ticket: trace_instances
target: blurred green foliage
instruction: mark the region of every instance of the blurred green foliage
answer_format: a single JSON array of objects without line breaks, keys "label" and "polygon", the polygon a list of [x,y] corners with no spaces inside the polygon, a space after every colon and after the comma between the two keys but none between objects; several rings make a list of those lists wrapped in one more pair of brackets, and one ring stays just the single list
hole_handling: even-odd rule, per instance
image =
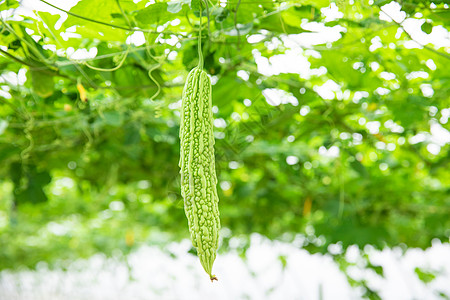
[{"label": "blurred green foliage", "polygon": [[[428,248],[432,239],[448,242],[450,223],[450,185],[448,144],[440,144],[430,132],[431,125],[447,134],[450,99],[449,50],[428,45],[411,47],[411,35],[402,30],[403,23],[380,20],[380,8],[392,1],[233,1],[222,2],[210,1],[203,13],[203,49],[206,70],[212,75],[216,125],[216,160],[218,172],[223,251],[236,246],[231,237],[246,237],[253,232],[288,242],[304,236],[303,246],[312,252],[327,252],[330,244],[340,244],[345,250],[349,245],[383,247],[396,246]],[[199,23],[199,1],[180,0],[146,5],[146,1],[95,1],[81,0],[71,9],[67,19],[42,11],[35,11],[33,17],[5,17],[0,26],[0,269],[34,265],[41,260],[52,261],[89,256],[98,251],[109,253],[119,250],[124,254],[145,243],[162,243],[189,237],[179,187],[179,110],[182,87],[188,71],[197,64],[197,39]],[[299,61],[306,57],[313,71],[311,76],[293,73],[265,75],[256,67],[255,57],[269,58],[291,51],[285,39],[308,39],[307,22],[340,30],[340,38],[332,43],[300,47]],[[400,1],[399,5],[407,18],[424,20],[422,29],[427,35],[439,27],[450,28],[449,8],[441,1]],[[263,91],[279,89],[296,101],[274,105]],[[330,99],[319,95],[318,88],[331,80],[340,86]],[[336,5],[343,14],[337,20],[326,20],[325,9]],[[6,16],[18,7],[18,2],[9,0],[0,4]],[[77,59],[71,55],[82,50],[94,51],[95,59]],[[125,42],[139,38],[147,41],[139,46]],[[346,269],[340,255],[335,258]],[[246,242],[237,245],[245,251]]]}]

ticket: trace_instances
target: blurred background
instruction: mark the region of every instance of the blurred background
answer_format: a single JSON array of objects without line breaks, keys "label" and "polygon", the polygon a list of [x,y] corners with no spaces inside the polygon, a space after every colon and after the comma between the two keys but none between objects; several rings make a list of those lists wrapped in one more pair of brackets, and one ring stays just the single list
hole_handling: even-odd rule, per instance
[{"label": "blurred background", "polygon": [[[201,3],[197,0],[150,1],[142,0],[76,1],[0,0],[0,299],[9,299],[231,299],[450,299],[450,177],[449,173],[450,61],[450,11],[448,1],[324,0],[279,1],[215,0]],[[220,250],[213,270],[220,282],[210,283],[190,242],[179,181],[179,120],[182,90],[187,73],[198,64],[198,40],[202,8],[202,52],[212,83],[215,144],[221,224]]]}]

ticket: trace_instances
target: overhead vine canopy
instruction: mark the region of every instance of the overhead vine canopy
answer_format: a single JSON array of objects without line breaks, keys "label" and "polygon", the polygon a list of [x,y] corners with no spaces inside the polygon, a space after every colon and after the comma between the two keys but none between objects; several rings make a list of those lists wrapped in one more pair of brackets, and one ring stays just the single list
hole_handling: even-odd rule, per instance
[{"label": "overhead vine canopy", "polygon": [[[448,242],[450,223],[448,120],[450,114],[449,39],[450,13],[447,1],[338,0],[262,1],[212,0],[202,12],[204,68],[212,76],[217,165],[222,233],[222,249],[228,250],[230,237],[245,237],[254,232],[276,239],[291,241],[299,234],[305,237],[302,244],[311,251],[327,252],[329,244],[339,243],[344,249],[350,245],[429,247],[433,238]],[[199,0],[151,1],[74,1],[72,8],[61,1],[44,1],[33,11],[27,10],[14,0],[0,1],[0,198],[0,269],[21,264],[33,266],[37,261],[86,256],[99,251],[108,253],[118,248],[125,252],[148,241],[161,241],[156,232],[170,233],[173,238],[187,238],[179,178],[179,111],[182,87],[188,71],[198,63],[197,39],[199,26]]]}]

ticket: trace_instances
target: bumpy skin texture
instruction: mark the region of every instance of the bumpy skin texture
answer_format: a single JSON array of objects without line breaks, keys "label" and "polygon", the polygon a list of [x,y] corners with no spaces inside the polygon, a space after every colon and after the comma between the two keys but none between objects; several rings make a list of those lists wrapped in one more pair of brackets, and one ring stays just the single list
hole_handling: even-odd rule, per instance
[{"label": "bumpy skin texture", "polygon": [[217,180],[215,168],[213,125],[211,87],[211,82],[206,72],[196,67],[189,74],[183,92],[180,131],[180,143],[181,147],[179,164],[181,176],[181,193],[184,200],[185,211],[188,221],[189,229],[193,246],[197,248],[198,255],[203,268],[210,276],[211,280],[215,279],[212,269],[218,247],[218,233],[220,226],[217,189],[216,188]]}]

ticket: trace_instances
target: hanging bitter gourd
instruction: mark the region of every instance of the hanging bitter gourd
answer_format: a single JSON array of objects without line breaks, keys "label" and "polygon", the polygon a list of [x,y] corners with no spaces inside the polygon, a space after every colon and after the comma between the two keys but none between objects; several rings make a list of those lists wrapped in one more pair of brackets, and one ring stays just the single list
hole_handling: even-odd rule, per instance
[{"label": "hanging bitter gourd", "polygon": [[183,92],[180,131],[180,152],[181,194],[184,199],[185,211],[187,217],[190,234],[193,246],[197,248],[198,256],[204,269],[210,276],[211,281],[217,279],[212,273],[212,267],[215,259],[218,246],[218,234],[220,226],[217,191],[216,187],[217,181],[215,169],[213,124],[211,88],[211,80],[200,65],[192,69],[188,75]]}]

